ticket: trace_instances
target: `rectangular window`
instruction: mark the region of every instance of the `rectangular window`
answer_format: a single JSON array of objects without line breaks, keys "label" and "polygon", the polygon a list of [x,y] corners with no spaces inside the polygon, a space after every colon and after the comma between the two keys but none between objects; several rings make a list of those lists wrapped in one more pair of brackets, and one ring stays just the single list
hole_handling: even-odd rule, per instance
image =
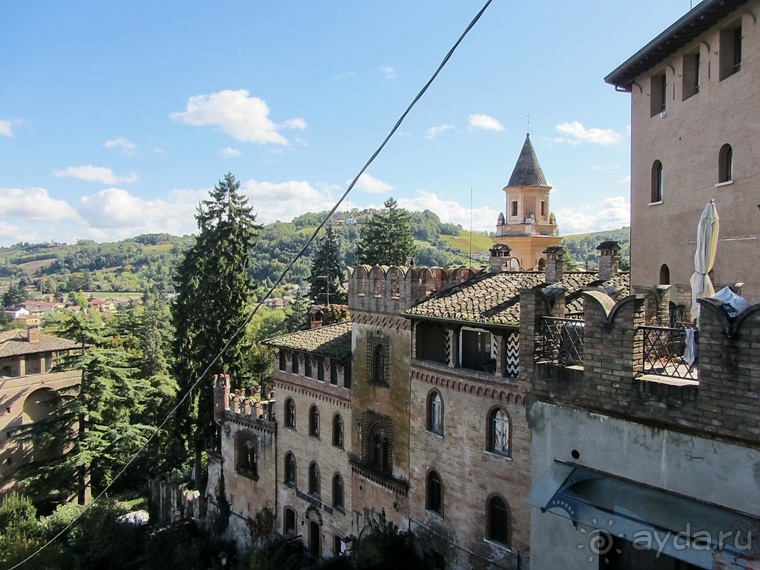
[{"label": "rectangular window", "polygon": [[516,201],[512,201],[511,204],[511,216],[515,218],[518,214],[518,202]]},{"label": "rectangular window", "polygon": [[337,386],[338,384],[338,362],[334,359],[330,359],[330,384]]},{"label": "rectangular window", "polygon": [[492,336],[490,332],[479,330],[464,328],[461,330],[460,357],[461,367],[464,368],[486,372],[493,372],[494,361],[492,357]]},{"label": "rectangular window", "polygon": [[545,217],[546,213],[546,206],[545,201],[542,200],[540,204],[540,215],[543,217]]},{"label": "rectangular window", "polygon": [[317,360],[317,378],[318,380],[323,382],[325,379],[325,366],[324,359],[320,356]]},{"label": "rectangular window", "polygon": [[287,356],[285,352],[281,350],[279,353],[279,370],[282,371],[286,371],[287,369]]},{"label": "rectangular window", "polygon": [[344,376],[344,388],[349,389],[351,389],[351,385],[352,381],[351,376],[351,364],[349,363],[344,366],[343,372]]},{"label": "rectangular window", "polygon": [[700,57],[699,50],[693,53],[684,55],[682,65],[683,63],[682,77],[683,83],[682,87],[683,93],[683,101],[698,93],[700,88]]},{"label": "rectangular window", "polygon": [[304,375],[309,378],[312,378],[312,363],[311,359],[309,355],[306,355],[305,358]]},{"label": "rectangular window", "polygon": [[292,374],[299,374],[299,359],[297,354],[293,353],[292,357],[291,366],[292,366],[291,370]]},{"label": "rectangular window", "polygon": [[741,22],[739,21],[720,32],[720,70],[719,79],[723,80],[738,72],[741,68],[742,52],[742,31]]},{"label": "rectangular window", "polygon": [[650,92],[651,116],[653,116],[664,113],[666,109],[666,78],[664,72],[660,74],[654,75],[650,78]]}]

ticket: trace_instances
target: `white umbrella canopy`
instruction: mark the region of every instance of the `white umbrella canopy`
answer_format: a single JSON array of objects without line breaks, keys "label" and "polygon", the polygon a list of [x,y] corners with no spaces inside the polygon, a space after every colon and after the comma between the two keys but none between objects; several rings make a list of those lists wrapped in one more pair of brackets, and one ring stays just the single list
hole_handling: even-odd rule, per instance
[{"label": "white umbrella canopy", "polygon": [[706,206],[700,218],[697,233],[697,243],[695,255],[695,271],[691,277],[692,302],[691,319],[696,319],[699,315],[700,307],[696,299],[713,296],[715,292],[712,283],[708,274],[711,270],[715,260],[719,229],[719,220],[715,203],[711,200]]}]

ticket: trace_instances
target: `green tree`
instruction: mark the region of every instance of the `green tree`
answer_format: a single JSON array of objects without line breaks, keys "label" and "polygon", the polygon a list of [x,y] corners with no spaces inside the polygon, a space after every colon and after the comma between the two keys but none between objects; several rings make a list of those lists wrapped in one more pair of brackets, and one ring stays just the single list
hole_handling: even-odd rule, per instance
[{"label": "green tree", "polygon": [[289,308],[289,311],[286,315],[284,326],[287,332],[294,332],[307,329],[308,313],[310,306],[306,297],[304,297],[299,289],[296,293],[294,299]]},{"label": "green tree", "polygon": [[402,266],[406,264],[408,258],[417,254],[410,228],[409,216],[404,210],[400,210],[397,203],[393,198],[389,198],[384,204],[386,210],[372,215],[362,233],[362,237],[357,245],[355,257],[357,263],[372,265],[395,265]]},{"label": "green tree", "polygon": [[122,466],[144,443],[152,430],[150,426],[140,423],[138,418],[143,412],[151,387],[147,382],[138,378],[132,359],[124,350],[104,347],[107,343],[104,324],[85,314],[67,313],[59,317],[56,324],[60,335],[77,342],[81,348],[64,357],[53,367],[53,371],[81,370],[81,382],[59,390],[57,396],[49,400],[50,411],[47,416],[19,429],[17,438],[33,446],[33,463],[22,467],[22,473],[34,496],[40,499],[65,499],[76,497],[79,504],[85,504],[89,498],[91,484],[97,489],[102,489]]},{"label": "green tree", "polygon": [[[209,200],[202,201],[196,215],[199,232],[195,243],[178,267],[175,284],[177,295],[171,311],[176,332],[173,348],[175,359],[174,371],[180,386],[180,394],[184,395],[207,368],[209,376],[197,388],[178,412],[178,436],[183,440],[186,450],[194,452],[197,478],[200,474],[201,452],[214,444],[213,398],[210,374],[227,373],[244,383],[251,372],[245,364],[251,343],[246,334],[236,334],[247,320],[252,308],[249,302],[254,286],[250,273],[252,249],[261,226],[255,224],[255,215],[247,199],[240,192],[240,183],[229,172],[211,191]],[[223,354],[222,349],[230,342]]]},{"label": "green tree", "polygon": [[28,297],[24,288],[16,284],[11,284],[8,289],[4,294],[2,298],[2,303],[5,308],[18,308]]},{"label": "green tree", "polygon": [[331,226],[328,226],[324,237],[319,242],[317,251],[312,261],[311,272],[308,281],[310,285],[309,297],[317,304],[344,304],[346,300],[343,285],[345,281],[344,269],[340,261],[340,255],[338,242]]}]

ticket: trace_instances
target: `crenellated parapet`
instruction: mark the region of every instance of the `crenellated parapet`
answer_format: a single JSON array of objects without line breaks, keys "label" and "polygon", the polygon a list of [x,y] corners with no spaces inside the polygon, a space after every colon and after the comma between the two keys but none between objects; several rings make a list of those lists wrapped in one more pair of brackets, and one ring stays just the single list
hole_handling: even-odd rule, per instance
[{"label": "crenellated parapet", "polygon": [[[669,298],[666,289],[654,288],[648,291],[640,288],[638,293],[615,302],[602,291],[584,291],[584,320],[564,319],[553,314],[555,301],[538,290],[521,291],[520,353],[523,379],[529,382],[531,397],[668,428],[702,433],[760,448],[760,415],[758,411],[760,383],[760,305],[754,305],[732,319],[717,300],[700,299],[702,309],[699,332],[670,328],[664,323]],[[697,358],[693,360],[686,348],[690,338],[694,336]]]},{"label": "crenellated parapet", "polygon": [[359,265],[349,270],[348,295],[349,310],[397,314],[434,294],[459,284],[485,271],[485,268],[468,268],[464,267],[452,268],[435,267],[431,268],[411,266],[404,267],[394,266],[379,266]]},{"label": "crenellated parapet", "polygon": [[270,422],[274,422],[274,408],[275,402],[273,397],[263,400],[258,396],[241,389],[231,389],[231,380],[228,374],[220,374],[213,377],[214,404],[214,418],[216,423],[221,425],[229,419]]}]

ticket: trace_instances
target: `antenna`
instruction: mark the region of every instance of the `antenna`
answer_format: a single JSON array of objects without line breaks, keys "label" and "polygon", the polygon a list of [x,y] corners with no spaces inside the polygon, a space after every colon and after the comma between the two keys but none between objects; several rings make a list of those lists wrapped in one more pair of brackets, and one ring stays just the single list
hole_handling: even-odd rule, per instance
[{"label": "antenna", "polygon": [[530,133],[530,113],[528,113],[526,114],[527,122],[527,133]]},{"label": "antenna", "polygon": [[472,243],[473,221],[473,216],[472,193],[472,186],[470,189],[470,223],[469,246],[469,264],[471,268],[473,264],[472,261]]}]

